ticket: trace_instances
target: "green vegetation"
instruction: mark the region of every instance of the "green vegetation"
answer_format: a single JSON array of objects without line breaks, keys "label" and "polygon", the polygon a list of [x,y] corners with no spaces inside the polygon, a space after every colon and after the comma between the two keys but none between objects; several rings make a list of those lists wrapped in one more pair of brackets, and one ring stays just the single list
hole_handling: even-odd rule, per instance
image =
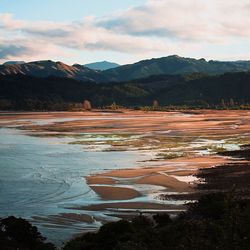
[{"label": "green vegetation", "polygon": [[54,77],[44,78],[38,78],[20,75],[0,76],[0,110],[9,110],[13,109],[18,110],[78,110],[82,109],[82,104],[84,100],[89,100],[93,108],[101,108],[106,107],[112,110],[116,110],[121,107],[127,107],[149,111],[157,110],[166,111],[178,109],[179,110],[185,110],[198,108],[225,109],[250,109],[250,103],[249,95],[250,91],[250,73],[244,72],[239,73],[228,73],[223,75],[209,76],[195,74],[187,76],[177,75],[165,75],[151,76],[148,78],[130,81],[123,83],[114,83],[98,84],[94,82],[82,82],[67,78],[58,78]]},{"label": "green vegetation", "polygon": [[205,74],[222,74],[226,72],[231,72],[250,71],[250,62],[248,61],[222,62],[224,61],[206,61],[205,59],[201,59],[197,60],[192,58],[188,58],[180,57],[176,55],[171,56],[151,59],[149,60],[145,60],[132,64],[119,67],[102,72],[104,77],[110,79],[113,81],[128,81],[133,79],[137,79],[144,78],[154,75],[166,74],[175,75],[181,74],[182,75],[194,74],[199,77]]},{"label": "green vegetation", "polygon": [[157,159],[163,159],[165,160],[170,159],[174,159],[182,157],[186,156],[185,155],[184,153],[175,153],[171,152],[169,153],[161,153],[157,154]]},{"label": "green vegetation", "polygon": [[250,160],[250,145],[246,145],[248,144],[241,146],[241,149],[239,150],[230,151],[222,152],[219,154],[226,156],[230,156],[236,158],[243,158],[247,160]]},{"label": "green vegetation", "polygon": [[54,250],[56,249],[54,245],[50,243],[45,243],[45,239],[40,233],[35,226],[33,226],[28,222],[22,218],[18,218],[11,216],[11,217],[0,219],[0,249],[5,250]]}]

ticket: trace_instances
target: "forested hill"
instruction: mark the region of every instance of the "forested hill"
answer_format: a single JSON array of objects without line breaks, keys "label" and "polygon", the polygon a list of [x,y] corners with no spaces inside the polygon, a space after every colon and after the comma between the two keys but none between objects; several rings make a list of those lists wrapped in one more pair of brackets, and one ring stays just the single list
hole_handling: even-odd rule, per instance
[{"label": "forested hill", "polygon": [[169,75],[153,76],[143,79],[120,83],[113,83],[99,84],[92,82],[77,81],[73,79],[52,77],[46,78],[39,78],[21,75],[0,76],[0,109],[24,109],[28,110],[65,109],[65,104],[70,103],[80,103],[85,99],[89,99],[94,107],[101,107],[106,105],[110,105],[114,102],[119,105],[130,107],[152,105],[153,100],[157,100],[161,106],[170,105],[206,106],[211,105],[220,105],[222,101],[226,103],[233,102],[239,104],[243,104],[250,103],[250,73],[243,72],[239,73],[229,73],[218,76],[190,75],[191,76]]},{"label": "forested hill", "polygon": [[184,75],[192,73],[202,73],[214,75],[229,72],[233,72],[250,71],[250,61],[212,61],[214,60],[207,61],[204,59],[199,59],[180,57],[176,55],[168,56],[169,57],[156,58],[145,60],[132,64],[122,66],[112,69],[107,70],[103,72],[105,77],[113,81],[124,81],[148,77],[152,75],[167,74],[175,75],[176,74],[180,74]]}]

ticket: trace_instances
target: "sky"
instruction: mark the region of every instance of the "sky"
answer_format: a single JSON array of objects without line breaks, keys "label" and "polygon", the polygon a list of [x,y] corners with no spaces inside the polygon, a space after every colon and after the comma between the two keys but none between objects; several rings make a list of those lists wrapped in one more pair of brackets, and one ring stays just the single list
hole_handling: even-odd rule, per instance
[{"label": "sky", "polygon": [[173,55],[220,60],[250,60],[250,0],[244,0],[119,0],[0,0],[0,63],[12,60],[24,61],[47,60],[62,61],[69,64],[78,63],[82,64],[106,60],[122,64],[131,63],[145,59]]}]

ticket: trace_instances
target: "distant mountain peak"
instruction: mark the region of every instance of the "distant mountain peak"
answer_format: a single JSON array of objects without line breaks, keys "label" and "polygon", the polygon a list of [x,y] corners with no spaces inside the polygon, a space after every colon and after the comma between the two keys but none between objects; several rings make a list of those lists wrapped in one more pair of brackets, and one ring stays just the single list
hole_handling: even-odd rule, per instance
[{"label": "distant mountain peak", "polygon": [[97,62],[86,64],[84,66],[89,68],[91,69],[98,70],[102,70],[100,71],[105,70],[111,69],[121,66],[118,64],[113,62],[103,61],[99,61],[101,62]]},{"label": "distant mountain peak", "polygon": [[7,62],[3,63],[3,65],[14,65],[23,64],[26,62],[24,61],[5,61]]}]

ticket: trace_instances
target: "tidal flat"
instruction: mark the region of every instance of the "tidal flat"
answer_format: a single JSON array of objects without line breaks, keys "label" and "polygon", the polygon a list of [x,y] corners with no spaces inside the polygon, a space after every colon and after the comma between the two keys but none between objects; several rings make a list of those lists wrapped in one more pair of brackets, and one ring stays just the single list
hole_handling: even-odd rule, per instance
[{"label": "tidal flat", "polygon": [[[195,198],[196,187],[202,180],[196,177],[198,170],[242,160],[223,155],[216,154],[226,151],[237,150],[241,145],[250,144],[250,110],[200,110],[193,112],[149,112],[125,110],[119,113],[94,111],[90,112],[0,112],[0,216],[16,215],[24,217],[39,227],[40,231],[50,240],[58,244],[62,244],[74,235],[85,232],[95,230],[108,221],[114,221],[137,213],[166,212],[174,214],[184,210],[189,197]],[[171,197],[163,200],[162,195]]]}]

